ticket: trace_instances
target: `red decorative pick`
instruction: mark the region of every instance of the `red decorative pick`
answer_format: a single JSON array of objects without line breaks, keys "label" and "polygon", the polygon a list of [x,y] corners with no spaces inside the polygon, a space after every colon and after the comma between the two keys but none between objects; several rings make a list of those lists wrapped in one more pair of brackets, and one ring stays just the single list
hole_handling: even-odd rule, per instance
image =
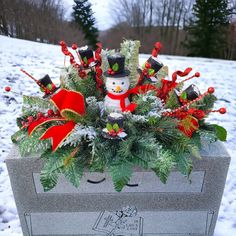
[{"label": "red decorative pick", "polygon": [[227,112],[226,108],[223,107],[219,109],[219,111],[221,114],[225,114]]},{"label": "red decorative pick", "polygon": [[6,86],[5,89],[6,92],[10,92],[15,94],[17,95],[21,95],[23,94],[12,91],[12,88],[10,86]]},{"label": "red decorative pick", "polygon": [[[185,104],[184,105],[169,112],[164,112],[163,115],[166,116],[175,117],[176,115],[176,113],[181,112],[179,111],[185,110],[189,107],[188,106],[192,105],[192,104],[197,102],[203,99],[206,95],[214,93],[214,89],[213,87],[209,87],[208,90],[197,98]],[[208,111],[207,113],[213,112],[217,112],[215,111]]]},{"label": "red decorative pick", "polygon": [[60,46],[65,46],[66,45],[64,41],[61,41],[59,42]]},{"label": "red decorative pick", "polygon": [[211,113],[218,112],[221,114],[225,114],[227,112],[226,108],[223,107],[217,110],[209,110],[208,109],[207,114]]},{"label": "red decorative pick", "polygon": [[209,95],[210,94],[214,93],[215,90],[214,87],[209,87],[208,90]]},{"label": "red decorative pick", "polygon": [[152,55],[153,57],[157,57],[162,47],[162,44],[160,42],[156,42],[154,46],[154,49],[152,51]]},{"label": "red decorative pick", "polygon": [[72,44],[72,49],[75,50],[79,47],[75,44]]},{"label": "red decorative pick", "polygon": [[6,88],[5,86],[5,91],[8,92],[12,91],[11,90],[11,87],[7,86]]}]

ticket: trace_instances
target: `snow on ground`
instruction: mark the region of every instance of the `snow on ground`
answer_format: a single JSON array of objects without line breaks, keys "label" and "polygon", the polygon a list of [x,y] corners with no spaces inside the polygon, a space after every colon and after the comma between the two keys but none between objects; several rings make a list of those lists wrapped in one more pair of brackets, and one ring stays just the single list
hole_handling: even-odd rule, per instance
[{"label": "snow on ground", "polygon": [[[54,81],[58,83],[60,69],[63,65],[64,58],[61,52],[60,47],[56,46],[15,39],[0,36],[0,114],[0,211],[0,236],[17,236],[22,235],[13,196],[7,171],[4,161],[11,147],[11,142],[10,137],[17,129],[15,122],[15,118],[21,112],[22,99],[20,95],[4,92],[5,86],[11,86],[13,91],[30,95],[41,95],[36,84],[19,71],[21,67],[37,78],[42,78],[45,74],[49,74]],[[214,86],[216,90],[216,94],[219,99],[215,108],[226,106],[228,111],[227,115],[212,114],[210,120],[214,122],[223,125],[228,131],[228,140],[225,144],[232,158],[218,220],[215,233],[215,236],[231,236],[236,235],[236,152],[235,147],[236,143],[234,139],[236,132],[236,93],[234,89],[236,89],[236,61],[217,60],[200,58],[190,58],[164,55],[159,58],[164,64],[169,66],[170,74],[175,70],[183,70],[187,67],[193,67],[195,71],[200,71],[202,76],[194,81],[203,92],[210,86]],[[144,62],[148,55],[140,55],[140,63]]]}]

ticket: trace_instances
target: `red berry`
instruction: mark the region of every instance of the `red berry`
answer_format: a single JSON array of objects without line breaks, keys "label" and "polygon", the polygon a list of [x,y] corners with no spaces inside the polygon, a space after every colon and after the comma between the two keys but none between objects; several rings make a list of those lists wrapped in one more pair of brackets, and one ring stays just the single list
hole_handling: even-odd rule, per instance
[{"label": "red berry", "polygon": [[37,115],[37,119],[41,119],[39,118],[43,117],[43,113],[42,112],[38,112]]},{"label": "red berry", "polygon": [[111,75],[114,75],[116,73],[113,71],[111,71]]},{"label": "red berry", "polygon": [[6,88],[5,86],[5,91],[8,92],[12,91],[11,90],[11,87],[7,86]]},{"label": "red berry", "polygon": [[75,50],[79,47],[75,44],[72,44],[72,49]]},{"label": "red berry", "polygon": [[156,42],[154,46],[156,49],[160,50],[162,48],[162,44],[160,42]]},{"label": "red berry", "polygon": [[55,114],[56,116],[60,116],[60,111],[56,111]]},{"label": "red berry", "polygon": [[147,62],[145,64],[145,68],[150,69],[151,68],[151,64]]},{"label": "red berry", "polygon": [[51,108],[50,110],[48,110],[47,114],[48,112],[48,116],[53,116],[54,114],[54,112]]},{"label": "red berry", "polygon": [[29,123],[32,123],[34,119],[33,116],[29,116],[27,119]]},{"label": "red berry", "polygon": [[64,41],[60,41],[59,43],[61,46],[65,46],[66,45]]},{"label": "red berry", "polygon": [[226,109],[227,108],[220,108],[219,111],[221,114],[225,114],[227,112]]},{"label": "red berry", "polygon": [[195,75],[195,77],[200,77],[200,73],[198,72],[196,72]]},{"label": "red berry", "polygon": [[209,87],[208,89],[208,93],[212,94],[213,92],[214,94],[215,89],[213,87]]}]

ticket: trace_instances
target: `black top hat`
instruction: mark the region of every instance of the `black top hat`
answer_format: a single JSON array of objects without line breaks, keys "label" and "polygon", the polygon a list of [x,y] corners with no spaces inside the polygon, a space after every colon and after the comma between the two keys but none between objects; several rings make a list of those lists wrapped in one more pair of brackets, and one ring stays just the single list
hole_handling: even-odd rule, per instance
[{"label": "black top hat", "polygon": [[60,88],[58,87],[56,87],[56,86],[52,81],[48,74],[46,75],[42,78],[39,81],[38,79],[38,84],[42,89],[43,92],[45,92],[45,96],[52,94],[58,89]]},{"label": "black top hat", "polygon": [[150,74],[156,74],[163,66],[163,64],[151,56],[151,58],[150,56],[146,63],[149,63],[150,65],[149,71],[153,73]]},{"label": "black top hat", "polygon": [[85,48],[79,49],[78,51],[80,55],[82,62],[84,68],[92,67],[96,65],[97,64],[94,58],[93,50],[87,47]]},{"label": "black top hat", "polygon": [[184,90],[183,92],[185,92],[187,96],[187,100],[190,100],[191,101],[199,97],[200,93],[200,91],[198,87],[195,85],[193,84],[191,85]]},{"label": "black top hat", "polygon": [[130,73],[131,72],[127,69],[125,69],[125,56],[119,53],[115,53],[115,54],[108,56],[108,60],[109,66],[110,68],[103,74],[107,77],[115,77],[115,78],[128,76]]}]

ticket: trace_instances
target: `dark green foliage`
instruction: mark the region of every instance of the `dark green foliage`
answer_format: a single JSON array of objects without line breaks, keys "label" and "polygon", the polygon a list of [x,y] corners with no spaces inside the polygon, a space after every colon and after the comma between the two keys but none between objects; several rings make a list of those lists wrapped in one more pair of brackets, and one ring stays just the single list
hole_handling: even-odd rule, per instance
[{"label": "dark green foliage", "polygon": [[227,131],[221,126],[214,124],[213,125],[213,126],[215,130],[217,138],[221,141],[226,141],[227,137]]},{"label": "dark green foliage", "polygon": [[201,128],[198,132],[205,140],[211,142],[215,142],[217,139],[221,141],[226,141],[227,139],[227,133],[226,129],[221,126],[220,126],[216,124],[210,124],[203,122],[201,124]]},{"label": "dark green foliage", "polygon": [[79,28],[82,29],[83,32],[85,36],[85,39],[88,41],[89,45],[95,48],[97,41],[98,43],[97,37],[98,39],[98,30],[95,26],[95,19],[93,16],[92,8],[91,7],[91,3],[87,0],[74,0],[73,12],[72,15],[74,22],[78,24]]},{"label": "dark green foliage", "polygon": [[169,94],[168,98],[165,105],[166,108],[173,109],[178,108],[180,105],[178,98],[174,90],[171,90]]},{"label": "dark green foliage", "polygon": [[217,99],[215,95],[211,94],[206,95],[202,100],[201,100],[195,103],[192,107],[194,107],[201,110],[206,111],[211,110],[213,108],[214,104],[215,103]]},{"label": "dark green foliage", "polygon": [[109,169],[110,174],[114,183],[115,190],[119,192],[121,191],[126,184],[128,184],[129,181],[132,175],[132,167],[131,163],[127,162],[123,162],[119,163],[119,162],[110,166]]},{"label": "dark green foliage", "polygon": [[177,169],[184,175],[188,177],[191,173],[193,167],[192,162],[192,160],[189,154],[187,153],[183,154],[182,152],[181,155],[177,154],[176,155],[175,157],[177,165],[176,163],[176,165]]},{"label": "dark green foliage", "polygon": [[178,139],[181,139],[182,135],[176,128],[177,124],[177,120],[174,119],[169,117],[163,117],[159,118],[151,117],[148,122],[151,126],[150,131],[155,131],[155,137],[160,141],[168,145],[175,142],[177,138]]},{"label": "dark green foliage", "polygon": [[41,171],[40,180],[43,186],[45,191],[48,191],[52,189],[57,184],[58,178],[60,174],[64,174],[64,175],[68,180],[70,182],[76,187],[79,187],[80,181],[82,177],[83,173],[83,168],[79,163],[79,161],[78,156],[73,156],[73,152],[75,148],[71,147],[66,147],[62,149],[59,149],[55,152],[47,151],[41,156],[45,161],[44,167],[43,167]]},{"label": "dark green foliage", "polygon": [[62,85],[62,87],[67,89],[77,91],[83,94],[85,98],[92,96],[99,97],[99,92],[96,87],[95,75],[93,71],[88,72],[88,74],[85,78],[81,78],[78,73],[78,71],[74,68],[70,67],[69,71],[66,72],[69,73],[60,77],[60,78]]},{"label": "dark green foliage", "polygon": [[193,7],[193,14],[194,16],[190,25],[188,28],[189,36],[188,42],[186,45],[190,51],[189,55],[194,56],[208,57],[212,58],[217,57],[224,57],[223,53],[225,49],[227,41],[227,27],[229,23],[229,16],[231,12],[228,8],[228,0],[219,0],[215,1],[211,0],[196,0],[196,1]]}]

